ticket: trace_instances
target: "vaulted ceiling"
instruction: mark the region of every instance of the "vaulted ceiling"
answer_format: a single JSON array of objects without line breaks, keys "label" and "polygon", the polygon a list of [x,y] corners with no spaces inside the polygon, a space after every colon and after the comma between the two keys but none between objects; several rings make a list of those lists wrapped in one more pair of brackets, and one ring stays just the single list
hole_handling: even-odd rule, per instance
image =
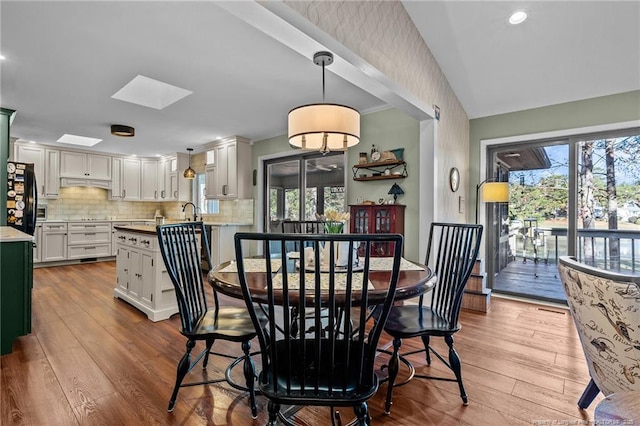
[{"label": "vaulted ceiling", "polygon": [[[1,106],[19,111],[10,132],[17,138],[52,144],[65,133],[104,139],[93,150],[148,156],[197,147],[220,136],[240,135],[256,141],[286,133],[288,111],[293,107],[322,100],[321,71],[309,58],[268,36],[215,2],[184,2],[2,1],[1,15],[0,52],[7,58],[0,63]],[[470,118],[478,117],[640,89],[640,2],[590,1],[523,2],[409,1],[402,2],[429,46]],[[160,110],[115,99],[111,96],[139,74],[194,92],[179,101]],[[384,108],[386,103],[332,73],[329,66],[326,75],[326,101],[350,105],[363,112]],[[515,28],[505,23],[509,13],[523,4],[528,8],[529,19]],[[118,138],[109,133],[110,124],[127,124],[136,128],[135,138]]]}]

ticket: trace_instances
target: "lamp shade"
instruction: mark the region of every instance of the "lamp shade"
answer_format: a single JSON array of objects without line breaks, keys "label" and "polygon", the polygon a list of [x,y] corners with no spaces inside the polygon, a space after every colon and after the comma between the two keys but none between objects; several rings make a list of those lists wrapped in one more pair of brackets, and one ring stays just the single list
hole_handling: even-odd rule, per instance
[{"label": "lamp shade", "polygon": [[186,148],[189,153],[189,165],[187,169],[183,172],[183,177],[186,179],[194,179],[196,175],[196,173],[194,169],[190,166],[191,153],[193,150],[193,148]]},{"label": "lamp shade", "polygon": [[509,202],[509,187],[507,182],[485,182],[482,188],[482,202]]},{"label": "lamp shade", "polygon": [[404,192],[400,186],[398,184],[394,183],[390,189],[388,193],[389,194],[396,195],[400,195],[404,194]]},{"label": "lamp shade", "polygon": [[[360,136],[360,115],[358,111],[350,107],[336,104],[328,104],[324,103],[305,105],[292,109],[288,115],[288,135],[290,145],[307,150],[320,150],[324,149],[332,151],[344,150],[357,144]],[[324,144],[326,136],[326,147]]]}]

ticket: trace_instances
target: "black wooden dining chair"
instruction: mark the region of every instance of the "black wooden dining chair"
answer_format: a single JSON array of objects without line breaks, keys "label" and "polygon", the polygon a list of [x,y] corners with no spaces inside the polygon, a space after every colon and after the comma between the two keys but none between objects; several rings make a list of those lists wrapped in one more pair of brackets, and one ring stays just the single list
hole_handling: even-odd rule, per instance
[{"label": "black wooden dining chair", "polygon": [[[243,369],[246,382],[246,388],[229,381],[232,386],[240,390],[247,390],[249,394],[249,402],[253,418],[257,418],[257,407],[255,399],[255,378],[254,365],[250,355],[250,340],[256,336],[256,330],[249,314],[245,307],[220,306],[217,294],[213,289],[213,306],[209,307],[203,283],[203,275],[201,269],[201,248],[205,254],[207,263],[211,268],[211,260],[207,236],[202,222],[192,222],[157,226],[157,232],[161,253],[169,276],[173,284],[181,320],[181,333],[187,338],[186,351],[178,365],[175,386],[169,402],[168,411],[173,411],[180,387],[228,381],[223,378],[192,383],[181,384],[187,373],[203,358],[203,370],[207,367],[209,354],[236,359],[229,367],[227,372],[241,360],[236,356],[211,351],[215,340],[223,340],[241,343],[243,354]],[[197,341],[205,341],[205,349],[192,361],[191,353]],[[264,319],[257,318],[258,323],[264,324]]]},{"label": "black wooden dining chair", "polygon": [[[462,328],[458,322],[464,288],[470,276],[478,255],[482,233],[482,225],[476,225],[439,223],[432,223],[429,238],[425,264],[433,269],[437,277],[437,282],[431,294],[430,305],[424,305],[425,299],[421,294],[417,305],[393,306],[384,328],[385,332],[393,337],[393,351],[388,366],[388,386],[384,413],[389,414],[392,402],[393,387],[406,384],[413,377],[457,382],[464,405],[469,404],[462,380],[460,359],[454,347],[453,335]],[[454,372],[455,378],[439,377],[415,374],[415,368],[405,357],[425,351],[427,365],[431,365],[431,352]],[[448,362],[429,345],[431,336],[443,337],[449,349]],[[425,348],[400,354],[402,339],[421,337]],[[401,383],[395,383],[399,368],[399,361],[403,361],[410,369],[409,377]]]},{"label": "black wooden dining chair", "polygon": [[281,232],[284,233],[314,233],[312,234],[324,233],[324,222],[320,221],[308,220],[299,221],[291,220],[283,220],[281,223]]},{"label": "black wooden dining chair", "polygon": [[[280,412],[281,405],[331,407],[333,422],[341,418],[335,407],[353,407],[359,425],[370,425],[367,401],[378,389],[378,381],[374,369],[376,347],[386,318],[393,302],[399,273],[403,238],[398,234],[279,234],[239,233],[235,236],[237,267],[245,302],[258,331],[263,367],[258,379],[258,388],[268,399],[269,425],[275,425],[278,418],[291,424]],[[296,266],[296,261],[284,261],[272,267],[271,251],[281,249],[290,241],[297,242],[300,247],[311,246],[314,250],[314,261],[303,266],[304,274]],[[393,271],[378,272],[370,270],[371,247],[374,242],[389,243],[393,248]],[[266,273],[246,271],[243,247],[248,243],[257,243],[264,252]],[[346,268],[336,267],[335,250],[340,243],[348,245],[350,253]],[[353,247],[363,243],[366,252],[365,261],[354,267]],[[388,291],[381,295],[371,293],[371,280],[382,280],[388,285]],[[378,322],[369,323],[371,299],[379,306]],[[329,264],[322,264],[320,252],[323,245],[329,252]],[[268,323],[266,327],[259,327],[260,312],[266,313]],[[293,307],[300,312],[306,311],[306,316],[291,317]],[[295,321],[297,329],[304,332],[292,333]]]}]

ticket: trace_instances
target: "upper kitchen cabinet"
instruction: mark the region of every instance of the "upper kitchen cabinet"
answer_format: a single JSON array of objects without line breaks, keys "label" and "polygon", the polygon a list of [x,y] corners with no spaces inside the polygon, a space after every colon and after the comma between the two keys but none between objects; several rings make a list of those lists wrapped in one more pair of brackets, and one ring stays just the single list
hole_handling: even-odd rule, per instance
[{"label": "upper kitchen cabinet", "polygon": [[112,166],[112,178],[111,194],[110,198],[116,200],[124,200],[139,201],[141,194],[141,164],[139,159],[135,158],[127,158],[113,157]]},{"label": "upper kitchen cabinet", "polygon": [[55,149],[51,149],[38,144],[16,142],[14,145],[14,158],[16,162],[33,163],[36,177],[37,189],[39,198],[57,198],[59,194],[60,180],[59,169],[60,165],[59,156],[59,151]]},{"label": "upper kitchen cabinet", "polygon": [[189,159],[188,154],[176,153],[165,157],[165,189],[167,196],[164,200],[171,201],[191,201],[191,193],[192,181],[184,178],[183,175],[184,170],[189,167]]},{"label": "upper kitchen cabinet", "polygon": [[252,198],[251,171],[252,162],[250,141],[244,137],[234,136],[204,145],[207,151],[206,158],[206,199],[241,199]]},{"label": "upper kitchen cabinet", "polygon": [[111,157],[106,155],[101,155],[82,152],[70,151],[60,151],[60,174],[63,186],[94,186],[98,187],[109,188],[112,177],[112,170]]},{"label": "upper kitchen cabinet", "polygon": [[160,193],[158,183],[158,170],[159,164],[157,160],[142,160],[141,161],[141,201],[161,201]]}]

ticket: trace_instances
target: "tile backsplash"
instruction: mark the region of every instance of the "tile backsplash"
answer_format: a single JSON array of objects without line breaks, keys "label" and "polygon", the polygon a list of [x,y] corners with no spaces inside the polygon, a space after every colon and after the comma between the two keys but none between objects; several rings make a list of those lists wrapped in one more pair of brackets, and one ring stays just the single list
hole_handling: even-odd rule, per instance
[{"label": "tile backsplash", "polygon": [[[60,189],[59,198],[47,200],[47,220],[110,219],[153,219],[156,210],[160,210],[161,214],[170,219],[183,219],[185,214],[182,210],[183,202],[147,202],[125,201],[113,201],[108,199],[108,191],[100,188],[82,187],[65,187]],[[234,200],[220,201],[219,214],[204,215],[204,221],[224,223],[253,223],[254,205],[253,199],[247,200]],[[191,214],[190,207],[187,214]]]}]

